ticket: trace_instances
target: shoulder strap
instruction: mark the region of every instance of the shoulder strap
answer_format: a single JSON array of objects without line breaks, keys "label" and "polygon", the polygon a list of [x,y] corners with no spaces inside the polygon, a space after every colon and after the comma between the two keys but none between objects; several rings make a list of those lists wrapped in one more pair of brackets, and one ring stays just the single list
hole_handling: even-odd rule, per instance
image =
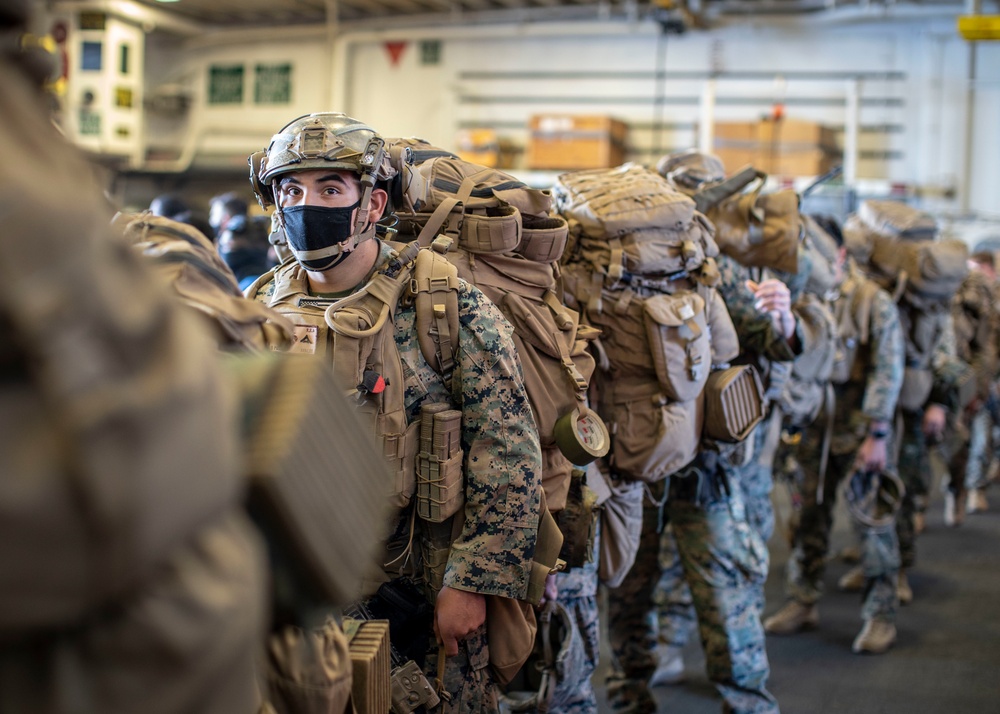
[{"label": "shoulder strap", "polygon": [[442,255],[448,248],[447,241],[436,241],[432,248],[420,250],[415,260],[409,288],[414,300],[418,343],[425,359],[444,379],[445,384],[450,390],[459,336],[459,319],[458,296],[459,280],[457,268]]},{"label": "shoulder strap", "polygon": [[854,306],[859,330],[858,339],[860,344],[867,344],[870,336],[871,320],[871,313],[875,297],[880,288],[877,284],[870,280],[862,279],[855,295]]}]

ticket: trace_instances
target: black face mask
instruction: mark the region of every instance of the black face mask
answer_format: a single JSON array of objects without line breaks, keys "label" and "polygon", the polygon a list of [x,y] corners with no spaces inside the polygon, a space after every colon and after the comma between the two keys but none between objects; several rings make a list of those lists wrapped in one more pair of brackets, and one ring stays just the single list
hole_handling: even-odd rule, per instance
[{"label": "black face mask", "polygon": [[[348,252],[326,251],[347,241],[353,233],[352,212],[360,206],[360,200],[355,205],[344,207],[296,206],[282,209],[285,231],[290,248],[300,264],[308,270],[321,271],[334,267],[347,257]],[[308,256],[312,252],[321,252],[317,255]]]}]

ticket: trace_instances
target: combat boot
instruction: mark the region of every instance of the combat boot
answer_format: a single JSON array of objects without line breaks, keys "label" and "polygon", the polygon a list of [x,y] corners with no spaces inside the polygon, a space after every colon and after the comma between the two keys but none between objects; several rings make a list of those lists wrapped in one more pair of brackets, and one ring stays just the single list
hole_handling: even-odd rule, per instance
[{"label": "combat boot", "polygon": [[807,604],[801,603],[796,600],[790,600],[778,611],[764,621],[764,629],[768,634],[781,635],[790,635],[808,629],[815,629],[819,623],[818,610],[816,604]]},{"label": "combat boot", "polygon": [[862,566],[856,566],[843,575],[838,581],[838,589],[845,592],[855,592],[863,590],[866,584],[866,579]]},{"label": "combat boot", "polygon": [[657,647],[658,664],[648,684],[653,687],[678,684],[686,680],[682,650],[679,646],[660,643]]},{"label": "combat boot", "polygon": [[860,562],[861,558],[860,546],[856,545],[851,545],[843,548],[838,555],[842,562],[850,564],[855,564]]},{"label": "combat boot", "polygon": [[905,605],[910,604],[913,599],[913,592],[908,580],[905,570],[901,569],[899,571],[897,583],[897,594],[900,604]]},{"label": "combat boot", "polygon": [[880,654],[886,652],[895,642],[897,633],[894,624],[875,618],[865,620],[863,628],[852,644],[852,652],[857,653],[863,653]]},{"label": "combat boot", "polygon": [[988,508],[988,503],[986,499],[984,489],[970,489],[967,496],[966,513],[971,514],[978,512],[985,512]]},{"label": "combat boot", "polygon": [[944,508],[943,521],[946,526],[951,527],[956,527],[962,524],[964,517],[965,511],[960,504],[963,499],[949,490],[944,493]]}]

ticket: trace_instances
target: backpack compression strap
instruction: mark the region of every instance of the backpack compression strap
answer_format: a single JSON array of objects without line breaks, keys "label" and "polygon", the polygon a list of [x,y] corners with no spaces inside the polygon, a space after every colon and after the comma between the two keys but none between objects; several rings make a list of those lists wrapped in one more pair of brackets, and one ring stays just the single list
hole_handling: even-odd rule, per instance
[{"label": "backpack compression strap", "polygon": [[435,239],[431,249],[423,249],[417,254],[409,289],[414,298],[418,342],[424,357],[434,370],[441,374],[447,388],[451,390],[451,381],[459,339],[459,319],[458,296],[459,280],[457,268],[444,257],[450,245],[449,239]]}]

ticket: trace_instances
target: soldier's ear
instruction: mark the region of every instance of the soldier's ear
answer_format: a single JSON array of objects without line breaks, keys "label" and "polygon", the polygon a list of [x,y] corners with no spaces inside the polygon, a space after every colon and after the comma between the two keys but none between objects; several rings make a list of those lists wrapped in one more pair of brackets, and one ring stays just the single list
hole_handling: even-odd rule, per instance
[{"label": "soldier's ear", "polygon": [[373,223],[377,222],[382,217],[387,205],[388,199],[388,194],[383,188],[375,188],[372,192],[369,204],[369,221]]}]

